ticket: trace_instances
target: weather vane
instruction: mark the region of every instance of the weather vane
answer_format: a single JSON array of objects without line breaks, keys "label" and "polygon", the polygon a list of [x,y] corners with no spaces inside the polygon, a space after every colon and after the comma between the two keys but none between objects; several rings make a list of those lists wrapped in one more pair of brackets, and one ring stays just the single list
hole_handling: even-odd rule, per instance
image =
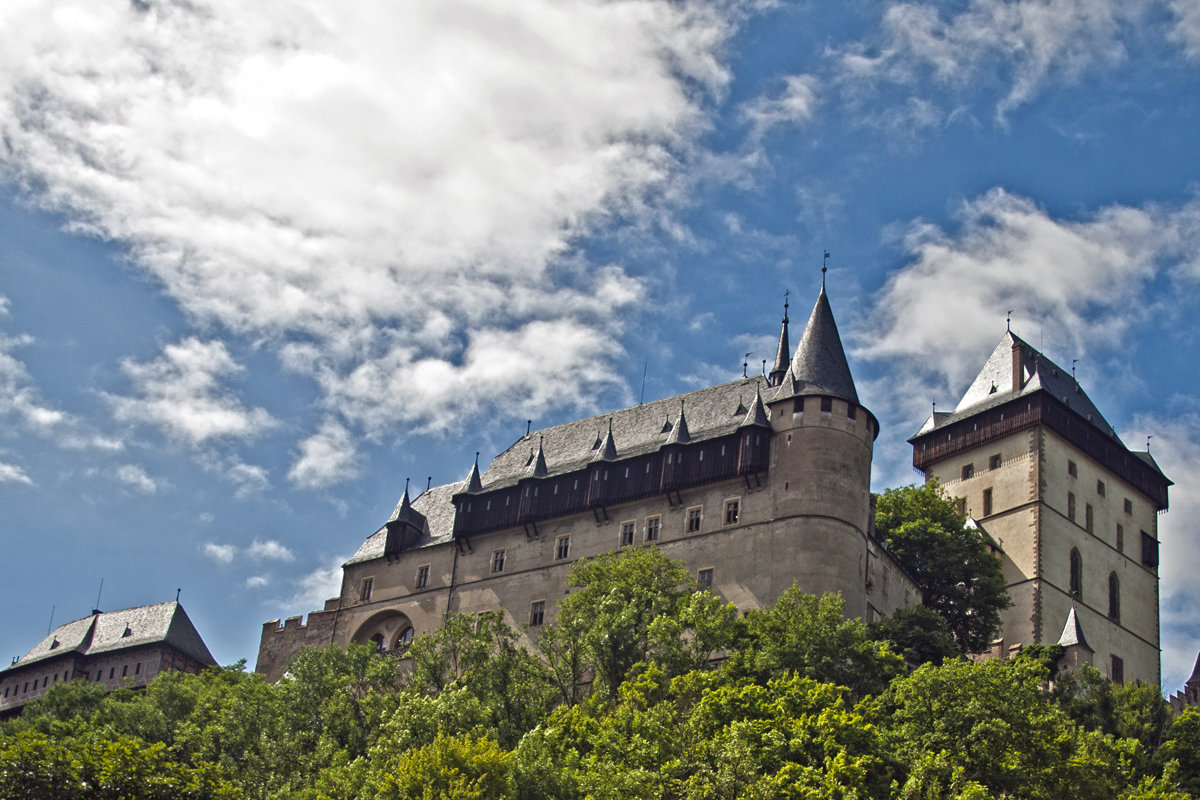
[{"label": "weather vane", "polygon": [[831,254],[828,250],[823,250],[824,254],[822,266],[822,289],[826,288],[825,287],[825,277],[827,270],[827,261]]}]

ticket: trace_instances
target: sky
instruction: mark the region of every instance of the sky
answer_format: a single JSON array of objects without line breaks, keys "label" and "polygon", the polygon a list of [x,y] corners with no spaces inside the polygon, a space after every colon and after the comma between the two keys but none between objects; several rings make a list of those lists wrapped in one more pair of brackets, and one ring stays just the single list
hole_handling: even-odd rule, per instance
[{"label": "sky", "polygon": [[917,481],[908,444],[932,406],[953,407],[1006,325],[1076,375],[1127,446],[1150,451],[1175,484],[1160,523],[1163,687],[1179,689],[1200,651],[1200,535],[1200,145],[1200,0],[982,0],[836,3],[703,0],[566,0],[240,3],[233,0],[8,0],[0,6],[0,442],[0,657],[22,655],[54,626],[89,613],[180,598],[219,663],[254,662],[263,622],[312,610],[338,591],[341,563],[387,518],[403,490],[464,479],[478,450],[483,465],[534,425],[538,428],[731,379],[773,357],[785,290],[801,325],[816,299],[826,250],[828,291],[862,400],[882,422],[872,471],[875,490]]}]

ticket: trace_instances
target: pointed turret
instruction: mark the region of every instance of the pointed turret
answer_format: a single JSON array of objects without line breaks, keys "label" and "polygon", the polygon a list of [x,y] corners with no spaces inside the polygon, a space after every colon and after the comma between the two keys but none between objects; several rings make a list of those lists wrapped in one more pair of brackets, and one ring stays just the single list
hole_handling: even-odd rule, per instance
[{"label": "pointed turret", "polygon": [[821,395],[837,397],[858,404],[858,397],[831,308],[823,286],[791,363],[790,369],[796,395]]},{"label": "pointed turret", "polygon": [[528,470],[528,474],[534,477],[543,477],[548,474],[548,468],[543,449],[543,439],[539,436],[539,443],[536,453],[532,458]]},{"label": "pointed turret", "polygon": [[617,459],[617,450],[613,436],[612,425],[612,420],[610,416],[608,423],[607,432],[596,451],[592,461],[611,461]]},{"label": "pointed turret", "polygon": [[770,421],[760,394],[756,386],[755,398],[751,406],[743,420],[740,424],[739,428],[754,426],[764,427],[770,429]]},{"label": "pointed turret", "polygon": [[788,314],[789,302],[785,299],[781,330],[775,362],[768,378],[768,386],[778,386],[782,383],[786,375],[790,359],[790,352],[788,336],[789,319]]},{"label": "pointed turret", "polygon": [[481,478],[478,465],[479,452],[477,451],[474,462],[469,475],[466,481],[465,491],[469,493],[477,493],[482,491],[482,487]]},{"label": "pointed turret", "polygon": [[1063,631],[1057,644],[1066,650],[1059,663],[1061,670],[1065,672],[1076,673],[1082,664],[1091,664],[1094,651],[1086,640],[1074,606],[1071,606]]},{"label": "pointed turret", "polygon": [[687,425],[684,406],[684,402],[681,398],[680,404],[681,405],[679,419],[670,432],[665,443],[668,444],[680,444],[689,442],[691,437]]},{"label": "pointed turret", "polygon": [[384,556],[391,557],[397,555],[403,550],[414,545],[426,527],[426,517],[412,507],[409,496],[408,481],[401,499],[389,520],[385,524],[386,534],[384,550]]}]

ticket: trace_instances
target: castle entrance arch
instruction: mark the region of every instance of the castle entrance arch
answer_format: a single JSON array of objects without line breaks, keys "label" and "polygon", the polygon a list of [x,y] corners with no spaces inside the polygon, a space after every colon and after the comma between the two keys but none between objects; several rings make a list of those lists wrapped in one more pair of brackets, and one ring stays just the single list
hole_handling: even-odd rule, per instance
[{"label": "castle entrance arch", "polygon": [[390,610],[380,612],[367,619],[357,630],[351,638],[354,643],[374,646],[379,652],[403,652],[413,640],[415,631],[410,619],[399,611]]}]

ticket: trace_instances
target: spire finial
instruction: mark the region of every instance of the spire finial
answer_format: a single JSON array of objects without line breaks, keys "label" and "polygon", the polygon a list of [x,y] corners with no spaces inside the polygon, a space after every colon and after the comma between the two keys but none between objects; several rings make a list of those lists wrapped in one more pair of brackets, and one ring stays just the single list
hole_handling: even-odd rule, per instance
[{"label": "spire finial", "polygon": [[790,289],[785,289],[784,315],[782,321],[785,325],[789,322],[788,315],[789,303]]},{"label": "spire finial", "polygon": [[827,269],[827,261],[831,254],[828,250],[825,250],[823,259],[822,268],[822,292],[825,288],[825,280]]},{"label": "spire finial", "polygon": [[1072,378],[1077,381],[1076,372],[1076,366],[1079,359],[1072,359]]},{"label": "spire finial", "polygon": [[407,497],[409,490],[409,488],[410,478],[406,477],[406,481],[404,493]]},{"label": "spire finial", "polygon": [[748,359],[754,352],[748,352],[744,354],[743,367],[743,378],[748,378]]},{"label": "spire finial", "polygon": [[1152,435],[1147,435],[1146,444],[1146,452],[1149,453],[1150,451],[1150,442],[1153,437]]},{"label": "spire finial", "polygon": [[1011,317],[1013,313],[1013,309],[1009,309],[1007,313],[1006,322],[1006,331],[1011,333]]}]

